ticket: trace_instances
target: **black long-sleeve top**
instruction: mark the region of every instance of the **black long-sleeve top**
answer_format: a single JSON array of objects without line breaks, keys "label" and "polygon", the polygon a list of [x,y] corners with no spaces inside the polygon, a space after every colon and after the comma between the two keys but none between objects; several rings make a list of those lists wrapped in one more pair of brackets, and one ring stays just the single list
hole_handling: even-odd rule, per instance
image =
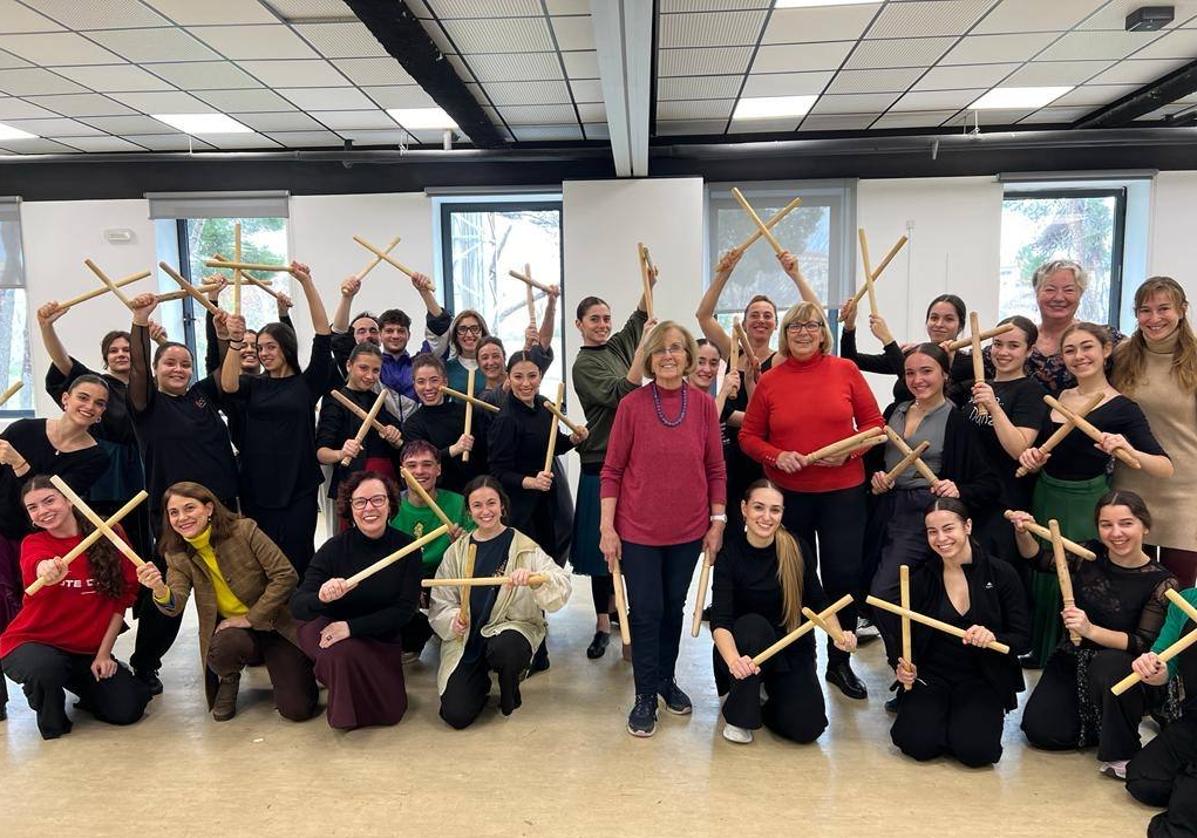
[{"label": "black long-sleeve top", "polygon": [[[1091,411],[1085,418],[1102,432],[1123,435],[1136,450],[1146,454],[1167,456],[1165,451],[1153,435],[1146,417],[1136,402],[1122,395],[1118,395]],[[1080,481],[1092,479],[1106,473],[1111,456],[1095,447],[1093,440],[1082,431],[1074,428],[1053,450],[1042,471],[1055,479]],[[1046,411],[1035,446],[1041,446],[1063,423],[1054,421],[1051,411]]]},{"label": "black long-sleeve top", "polygon": [[[217,336],[214,319],[210,311],[205,312],[205,328],[207,339],[207,346],[205,360],[205,368],[209,374],[219,378],[219,371],[223,364],[224,356],[228,350],[226,342],[221,341]],[[244,439],[247,407],[246,402],[226,399],[221,403],[221,410],[226,416],[230,437],[235,448],[239,451],[244,448]],[[285,315],[280,318],[280,322],[294,330],[294,325],[289,315]]]},{"label": "black long-sleeve top", "polygon": [[[913,395],[906,386],[904,378],[904,365],[905,357],[902,349],[895,340],[884,345],[882,354],[868,354],[858,352],[855,338],[856,330],[842,332],[840,336],[840,356],[853,362],[863,372],[895,375],[897,379],[893,387],[893,399],[895,403],[912,400]],[[957,351],[951,361],[949,375],[950,380],[949,395],[955,403],[962,403],[959,383],[971,380],[973,376],[971,357],[968,353]]]},{"label": "black long-sleeve top", "polygon": [[[333,398],[325,398],[321,405],[316,432],[316,448],[339,449],[346,440],[355,438],[363,421]],[[396,473],[399,469],[399,451],[384,440],[376,429],[371,427],[363,441],[363,452],[345,467],[338,461],[333,467],[328,496],[336,498],[339,484],[350,475],[363,469],[367,460],[373,458],[385,458],[393,461]],[[338,388],[340,392],[364,411],[369,412],[378,395],[371,391],[361,391],[345,386]],[[377,415],[377,421],[386,426],[400,427],[400,422],[383,406]]]},{"label": "black long-sleeve top", "polygon": [[354,526],[327,541],[317,550],[290,602],[292,616],[300,620],[311,620],[322,616],[334,621],[346,621],[352,636],[388,641],[397,640],[402,629],[416,612],[419,600],[422,563],[421,551],[417,550],[364,580],[341,599],[328,603],[321,602],[318,593],[324,582],[334,578],[348,578],[377,561],[413,542],[413,537],[388,526],[378,539],[369,538]]},{"label": "black long-sleeve top", "polygon": [[253,506],[271,509],[286,508],[294,500],[316,489],[324,480],[316,455],[315,408],[326,390],[331,371],[330,336],[317,334],[313,338],[309,364],[302,372],[283,378],[249,375],[240,375],[238,392],[227,394],[229,402],[245,404],[245,424],[244,443],[240,450],[240,486],[242,498]]},{"label": "black long-sleeve top", "polygon": [[[1016,694],[1026,687],[1017,657],[1031,647],[1031,619],[1021,581],[1016,570],[1006,562],[990,558],[977,542],[972,541],[973,561],[963,566],[969,593],[969,609],[956,619],[943,619],[962,628],[978,624],[993,632],[997,641],[1011,646],[1011,653],[1007,656],[985,648],[965,645],[958,639],[917,623],[911,625],[912,658],[920,673],[932,672],[952,680],[954,674],[961,678],[981,676],[1001,695],[1005,709],[1012,710],[1017,706]],[[928,559],[912,570],[910,580],[911,610],[941,619],[955,612],[943,581],[943,559],[929,550]],[[892,667],[896,667],[901,651],[900,616],[876,608],[874,613],[886,645],[887,659]],[[945,643],[960,647],[948,649]]]},{"label": "black long-sleeve top", "polygon": [[30,470],[23,476],[17,476],[10,465],[0,466],[0,535],[10,539],[19,539],[33,531],[20,496],[21,489],[26,480],[36,475],[59,476],[77,493],[86,497],[95,482],[109,466],[109,456],[99,444],[71,452],[58,452],[47,437],[47,420],[27,418],[14,421],[0,434],[0,438],[8,442],[29,464]]},{"label": "black long-sleeve top", "polygon": [[[783,593],[778,577],[778,560],[775,543],[763,548],[752,547],[742,531],[728,534],[714,564],[710,626],[712,631],[721,628],[731,632],[737,619],[747,614],[757,614],[768,620],[780,637],[789,632],[783,620]],[[802,604],[819,613],[829,604],[818,577],[815,555],[800,538],[798,544],[803,561],[802,588]],[[784,650],[781,654],[815,658],[814,633],[808,633]]]},{"label": "black long-sleeve top", "polygon": [[[1067,553],[1076,607],[1084,611],[1091,624],[1108,630],[1125,633],[1129,639],[1126,651],[1135,656],[1150,650],[1164,624],[1169,604],[1165,591],[1179,587],[1172,573],[1154,560],[1135,568],[1122,567],[1110,560],[1107,547],[1098,539],[1084,541],[1082,545],[1096,554],[1096,561],[1088,561]],[[1031,559],[1040,571],[1052,574],[1056,572],[1051,546],[1043,546],[1038,556]],[[1083,638],[1080,646],[1092,649],[1105,648]],[[1073,648],[1066,633],[1059,648]]]},{"label": "black long-sleeve top", "polygon": [[158,390],[150,373],[150,337],[145,327],[134,324],[132,328],[132,361],[129,390],[129,406],[144,465],[151,509],[160,511],[164,492],[172,484],[181,481],[192,481],[205,486],[223,501],[237,498],[237,468],[227,427],[218,410],[222,395],[216,381],[210,376],[191,386],[183,396],[173,396]]},{"label": "black long-sleeve top", "polygon": [[[970,421],[976,428],[987,459],[994,468],[1003,486],[1002,501],[1006,508],[1020,509],[1027,508],[1036,477],[1030,474],[1018,479],[1015,475],[1019,467],[1018,460],[1007,453],[997,435],[991,414],[980,415],[975,405],[969,404],[964,410]],[[999,404],[1014,427],[1040,428],[1048,408],[1042,399],[1046,392],[1034,378],[1024,377],[1010,381],[989,381]]]},{"label": "black long-sleeve top", "polygon": [[442,471],[440,486],[449,490],[461,493],[465,485],[474,477],[488,472],[488,412],[478,408],[474,409],[472,433],[475,443],[468,463],[450,455],[449,448],[463,435],[465,420],[465,404],[447,399],[436,405],[423,405],[404,421],[402,429],[404,440],[408,442],[418,439],[427,440],[440,450]]}]

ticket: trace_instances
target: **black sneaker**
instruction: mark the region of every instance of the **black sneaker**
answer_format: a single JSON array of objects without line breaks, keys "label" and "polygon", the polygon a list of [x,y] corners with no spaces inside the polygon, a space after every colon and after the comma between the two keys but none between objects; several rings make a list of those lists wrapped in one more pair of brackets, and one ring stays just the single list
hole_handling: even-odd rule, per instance
[{"label": "black sneaker", "polygon": [[661,685],[658,692],[665,702],[666,709],[670,712],[677,715],[686,715],[692,713],[692,703],[689,697],[677,686],[673,679]]},{"label": "black sneaker", "polygon": [[151,696],[156,696],[162,694],[163,690],[163,685],[158,676],[158,670],[141,670],[134,672],[135,677],[143,683],[149,688]]},{"label": "black sneaker", "polygon": [[891,714],[897,714],[899,707],[899,697],[896,695],[885,702],[884,709]]},{"label": "black sneaker", "polygon": [[543,641],[535,653],[530,663],[527,673],[529,677],[539,672],[545,671],[550,668],[550,662],[547,650],[547,644]]},{"label": "black sneaker", "polygon": [[653,695],[638,694],[635,699],[635,703],[628,717],[627,730],[631,735],[639,737],[651,737],[655,732],[657,717],[657,697]]},{"label": "black sneaker", "polygon": [[592,641],[586,650],[587,659],[594,660],[601,659],[604,655],[610,640],[610,632],[596,632]]}]

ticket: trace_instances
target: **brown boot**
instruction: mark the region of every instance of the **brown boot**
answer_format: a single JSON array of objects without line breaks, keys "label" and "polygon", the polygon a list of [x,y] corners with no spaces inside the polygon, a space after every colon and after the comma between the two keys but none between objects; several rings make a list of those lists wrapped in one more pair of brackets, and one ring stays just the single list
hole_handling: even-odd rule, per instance
[{"label": "brown boot", "polygon": [[215,721],[228,721],[236,715],[236,701],[239,687],[240,673],[221,678],[212,709],[212,716]]}]

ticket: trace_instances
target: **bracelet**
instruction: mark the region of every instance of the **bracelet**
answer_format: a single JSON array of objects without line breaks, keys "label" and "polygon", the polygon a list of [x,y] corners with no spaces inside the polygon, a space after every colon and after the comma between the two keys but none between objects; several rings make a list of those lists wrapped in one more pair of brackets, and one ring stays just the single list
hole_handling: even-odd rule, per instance
[{"label": "bracelet", "polygon": [[245,340],[235,341],[230,340],[227,345],[231,348],[239,350],[245,346]]}]

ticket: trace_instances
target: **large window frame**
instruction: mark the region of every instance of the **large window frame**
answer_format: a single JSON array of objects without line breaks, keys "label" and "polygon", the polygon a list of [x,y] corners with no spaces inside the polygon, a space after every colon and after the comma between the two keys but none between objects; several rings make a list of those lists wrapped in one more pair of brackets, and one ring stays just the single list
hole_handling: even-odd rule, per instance
[{"label": "large window frame", "polygon": [[[33,318],[29,303],[23,249],[23,235],[20,216],[20,197],[0,197],[0,224],[4,225],[5,235],[8,245],[3,247],[3,268],[0,272],[0,293],[11,292],[11,318],[7,324],[10,333],[0,338],[12,342],[17,336],[15,332],[20,331],[21,343],[24,347],[24,359],[21,365],[19,380],[23,386],[8,402],[0,407],[0,422],[35,416],[35,399],[33,386],[32,359],[30,335]],[[0,366],[0,393],[16,382],[8,377],[8,370]],[[20,330],[14,328],[23,314],[25,327]]]}]

